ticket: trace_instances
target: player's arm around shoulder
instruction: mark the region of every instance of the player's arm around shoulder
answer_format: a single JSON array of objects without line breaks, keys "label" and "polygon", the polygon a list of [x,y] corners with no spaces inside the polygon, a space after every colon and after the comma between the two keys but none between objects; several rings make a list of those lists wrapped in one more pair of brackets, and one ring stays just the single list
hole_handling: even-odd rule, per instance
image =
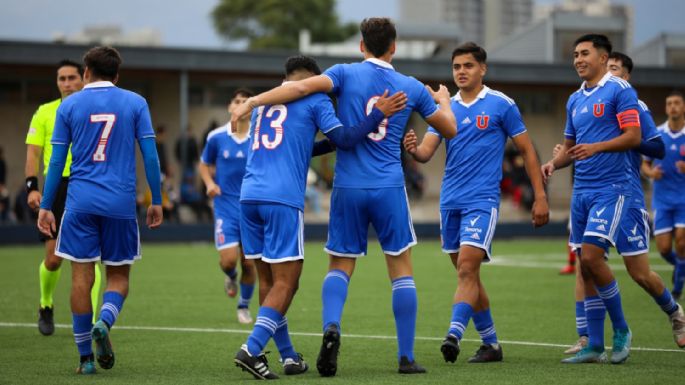
[{"label": "player's arm around shoulder", "polygon": [[432,115],[425,119],[428,124],[433,127],[446,139],[451,139],[457,135],[457,127],[456,118],[452,110],[449,92],[447,88],[443,85],[440,85],[438,91],[434,91],[428,85],[426,88],[434,100],[439,106],[438,110]]}]

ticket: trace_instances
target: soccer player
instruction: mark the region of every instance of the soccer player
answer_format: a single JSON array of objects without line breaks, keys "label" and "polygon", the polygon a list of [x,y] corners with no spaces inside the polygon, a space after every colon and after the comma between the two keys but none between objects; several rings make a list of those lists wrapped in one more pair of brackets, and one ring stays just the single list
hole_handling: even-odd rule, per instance
[{"label": "soccer player", "polygon": [[611,43],[605,35],[590,34],[579,37],[574,44],[574,66],[580,78],[584,80],[580,88],[570,96],[567,105],[567,117],[564,142],[558,155],[541,167],[545,179],[549,178],[555,170],[575,163],[573,195],[571,205],[571,233],[569,243],[579,252],[585,297],[584,305],[589,336],[588,345],[574,356],[561,361],[565,363],[605,362],[603,324],[605,311],[609,313],[614,331],[611,362],[617,364],[622,363],[628,358],[632,336],[623,313],[619,288],[612,272],[604,257],[610,245],[616,245],[618,228],[625,217],[624,203],[630,196],[630,159],[627,151],[639,145],[641,136],[637,95],[629,83],[612,75],[607,71],[607,62],[612,49]]},{"label": "soccer player", "polygon": [[386,89],[404,91],[408,96],[407,108],[380,124],[377,130],[352,149],[338,149],[330,213],[329,232],[325,250],[330,256],[329,272],[324,279],[322,291],[324,336],[317,362],[317,369],[322,376],[336,375],[341,332],[341,320],[349,283],[358,258],[366,255],[368,225],[373,225],[384,253],[392,288],[392,304],[398,340],[399,373],[424,373],[425,369],[415,362],[413,352],[417,306],[417,300],[411,261],[411,248],[416,242],[405,190],[400,158],[400,147],[404,129],[412,111],[416,111],[447,139],[456,136],[456,121],[450,109],[449,93],[442,84],[436,93],[415,79],[398,73],[390,63],[395,52],[396,28],[389,18],[369,18],[362,21],[360,28],[362,37],[360,48],[365,60],[360,63],[335,65],[320,75],[297,82],[289,83],[254,97],[237,109],[232,121],[249,112],[250,107],[288,102],[316,92],[332,92],[338,99],[338,109],[341,122],[347,126],[358,125],[372,109],[377,99]]},{"label": "soccer player", "polygon": [[[44,174],[47,175],[52,148],[50,141],[53,132],[57,109],[64,99],[83,88],[83,67],[78,63],[68,60],[62,60],[57,67],[57,84],[61,97],[53,101],[40,106],[32,118],[26,139],[27,151],[25,170],[28,205],[34,210],[38,210],[41,202],[42,197],[38,184],[39,159],[42,151],[44,168]],[[41,334],[48,336],[54,333],[54,317],[53,294],[61,273],[61,259],[55,255],[55,241],[61,220],[67,195],[68,182],[70,173],[71,153],[68,153],[65,167],[55,200],[54,211],[56,219],[56,231],[49,235],[40,234],[40,239],[45,243],[45,258],[41,261],[39,269],[40,297],[38,328]],[[93,309],[97,307],[100,284],[100,270],[95,267],[95,279],[91,294]]]},{"label": "soccer player", "polygon": [[[249,303],[254,290],[256,275],[254,263],[245,259],[240,244],[240,190],[245,170],[249,145],[249,117],[245,117],[238,121],[238,126],[234,133],[231,129],[230,123],[215,129],[208,134],[199,167],[199,172],[205,184],[208,196],[214,200],[215,244],[220,256],[220,267],[226,276],[224,283],[226,294],[230,297],[235,297],[238,291],[236,265],[240,260],[242,271],[240,282],[240,297],[237,307],[237,318],[240,323],[249,324],[253,322],[249,309]],[[236,90],[228,106],[229,115],[238,106],[255,94],[251,91],[243,88]],[[215,177],[212,177],[210,166],[215,166]]]},{"label": "soccer player", "polygon": [[[632,279],[642,287],[655,301],[670,319],[675,342],[680,347],[685,347],[685,315],[681,307],[677,304],[659,276],[649,267],[649,224],[640,177],[640,170],[643,155],[653,158],[662,159],[665,154],[663,141],[655,125],[650,111],[644,102],[639,101],[639,107],[642,141],[639,148],[630,151],[630,186],[632,190],[629,203],[626,207],[626,218],[620,223],[617,238],[616,249],[623,256],[623,260]],[[629,82],[633,65],[632,58],[622,53],[613,51],[609,56],[608,63],[609,73]],[[575,354],[587,344],[587,326],[583,327],[585,316],[582,300],[576,299],[576,310],[577,330],[580,337],[578,343],[564,353]],[[583,292],[582,279],[579,274],[580,279],[577,283],[576,291]]]},{"label": "soccer player", "polygon": [[[308,367],[290,343],[285,315],[297,289],[304,259],[303,218],[306,177],[317,131],[323,132],[339,150],[349,149],[364,138],[393,113],[404,110],[406,103],[406,94],[398,92],[388,99],[386,90],[359,125],[345,127],[337,118],[331,101],[325,94],[316,93],[290,103],[261,106],[253,113],[250,138],[250,151],[241,191],[241,236],[246,258],[255,260],[260,284],[260,309],[251,335],[235,356],[235,363],[258,379],[274,379],[279,377],[270,371],[262,352],[269,339],[273,337],[281,355],[286,375],[304,373]],[[310,57],[294,56],[286,61],[286,83],[312,77],[322,72]]]},{"label": "soccer player", "polygon": [[[72,261],[71,305],[73,317],[73,333],[80,357],[77,374],[94,374],[96,370],[93,361],[92,340],[96,346],[96,358],[101,368],[110,369],[114,364],[114,355],[110,341],[109,334],[121,310],[129,289],[129,274],[131,265],[141,257],[138,223],[136,217],[136,172],[135,141],[139,142],[153,203],[147,210],[147,226],[157,228],[162,221],[160,172],[153,129],[147,104],[144,98],[132,92],[116,87],[121,59],[119,53],[111,47],[94,47],[84,55],[86,85],[83,90],[64,101],[57,111],[54,134],[52,140],[53,149],[37,226],[46,235],[55,230],[56,224],[52,208],[67,154],[68,147],[72,144],[72,161],[69,192],[56,246],[56,256]],[[93,326],[93,312],[89,292],[93,284],[93,266],[98,260],[106,266],[107,283],[98,320]]]},{"label": "soccer player", "polygon": [[[661,160],[645,160],[643,167],[643,173],[654,181],[654,185],[652,207],[654,211],[654,222],[656,243],[661,256],[674,266],[672,295],[677,299],[681,298],[685,278],[685,196],[682,191],[685,186],[685,105],[683,94],[677,91],[673,91],[666,97],[666,113],[669,119],[658,128],[666,147],[666,156]],[[675,240],[675,254],[672,247]]]},{"label": "soccer player", "polygon": [[[455,362],[460,352],[460,341],[471,317],[482,339],[482,344],[474,356],[468,360],[473,363],[502,361],[502,349],[498,341],[490,309],[488,296],[480,277],[480,267],[483,261],[489,262],[492,242],[498,215],[504,150],[507,139],[511,138],[523,157],[526,170],[534,190],[535,199],[532,210],[532,220],[535,227],[548,223],[549,210],[538,159],[518,109],[514,101],[502,93],[491,89],[483,84],[483,78],[487,72],[486,51],[474,43],[469,42],[457,47],[452,54],[452,72],[454,81],[459,90],[452,100],[451,106],[454,116],[459,119],[460,133],[456,138],[446,140],[447,156],[440,197],[440,211],[442,250],[449,255],[457,272],[459,284],[454,297],[450,327],[440,349],[446,362]],[[430,126],[420,145],[414,132],[410,130],[404,140],[405,149],[418,161],[424,163],[430,160],[444,137]]]}]

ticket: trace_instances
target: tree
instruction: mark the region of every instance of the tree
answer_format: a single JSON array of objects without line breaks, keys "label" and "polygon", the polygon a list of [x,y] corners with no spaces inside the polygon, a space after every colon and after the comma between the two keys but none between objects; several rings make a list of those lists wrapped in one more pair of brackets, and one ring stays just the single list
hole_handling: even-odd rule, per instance
[{"label": "tree", "polygon": [[248,38],[250,49],[273,48],[294,49],[298,48],[299,30],[308,29],[316,41],[324,42],[341,41],[355,34],[358,27],[353,23],[341,24],[335,12],[335,0],[220,0],[219,4],[214,8],[211,14],[215,28],[220,35],[228,39]]}]

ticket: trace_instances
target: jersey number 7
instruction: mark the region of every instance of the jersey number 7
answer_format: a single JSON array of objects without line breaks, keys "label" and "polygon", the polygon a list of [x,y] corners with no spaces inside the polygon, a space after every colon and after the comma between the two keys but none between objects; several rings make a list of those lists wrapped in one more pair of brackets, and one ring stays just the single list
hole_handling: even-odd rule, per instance
[{"label": "jersey number 7", "polygon": [[113,114],[94,114],[90,116],[90,122],[93,123],[101,122],[105,122],[104,126],[101,133],[95,152],[92,157],[94,162],[103,162],[106,160],[106,156],[105,152],[110,134],[116,120],[116,116]]}]

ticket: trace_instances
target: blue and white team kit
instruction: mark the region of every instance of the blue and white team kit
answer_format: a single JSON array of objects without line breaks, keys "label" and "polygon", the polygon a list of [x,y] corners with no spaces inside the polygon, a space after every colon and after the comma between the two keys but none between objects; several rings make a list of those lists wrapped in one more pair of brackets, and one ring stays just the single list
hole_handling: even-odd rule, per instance
[{"label": "blue and white team kit", "polygon": [[154,137],[148,106],[144,98],[132,92],[115,87],[111,82],[94,82],[86,85],[83,90],[64,100],[58,109],[52,143],[71,145],[73,159],[66,207],[56,244],[55,255],[78,262],[100,261],[107,265],[119,265],[130,264],[141,257],[138,223],[136,217],[136,162],[135,149],[137,140]]},{"label": "blue and white team kit", "polygon": [[[589,243],[608,250],[609,244],[616,245],[618,230],[625,216],[624,205],[628,199],[626,208],[631,206],[630,198],[633,193],[630,181],[633,179],[631,161],[629,152],[600,152],[586,159],[575,161],[574,185],[571,206],[571,232],[569,243],[574,249],[579,249],[583,243]],[[619,136],[624,128],[632,126],[640,126],[638,98],[634,90],[626,81],[607,73],[594,88],[587,88],[584,82],[580,89],[571,95],[567,104],[567,121],[564,136],[578,144],[586,144],[607,141]]]},{"label": "blue and white team kit", "polygon": [[261,106],[253,112],[250,128],[250,149],[240,195],[241,210],[240,229],[243,249],[246,259],[260,259],[268,263],[275,263],[300,260],[304,258],[304,226],[303,215],[306,178],[316,133],[320,131],[325,134],[342,126],[335,114],[332,102],[326,94],[317,93],[286,104]]},{"label": "blue and white team kit", "polygon": [[[641,183],[641,177],[640,170],[643,158],[636,148],[628,152],[631,176],[629,180],[631,191],[631,195],[627,200],[628,204],[626,206],[627,211],[619,226],[616,243],[616,248],[619,254],[623,256],[633,256],[645,254],[649,251],[650,233],[650,228],[649,215],[646,209],[644,195]],[[647,105],[643,101],[638,101],[639,109],[639,117],[641,132],[641,139],[644,141],[649,141],[660,136]]]},{"label": "blue and white team kit", "polygon": [[200,160],[206,164],[216,166],[215,180],[222,193],[214,197],[215,245],[218,250],[235,247],[241,242],[240,229],[240,192],[250,146],[248,137],[239,139],[231,131],[230,122],[210,132],[207,137],[207,141]]},{"label": "blue and white team kit", "polygon": [[[459,92],[452,99],[451,106],[459,128],[458,137],[446,140],[447,156],[440,197],[440,223],[442,250],[446,253],[458,253],[461,246],[468,245],[485,250],[485,261],[489,261],[492,241],[495,231],[500,200],[500,185],[505,144],[509,137],[515,137],[527,132],[520,113],[514,101],[502,93],[484,86],[474,101],[465,104]],[[428,133],[443,138],[434,128],[428,127]]]},{"label": "blue and white team kit", "polygon": [[349,150],[338,149],[331,205],[328,235],[325,251],[334,256],[359,257],[366,254],[368,226],[373,225],[384,253],[391,255],[398,255],[417,243],[410,214],[400,157],[400,148],[406,124],[412,112],[416,110],[425,120],[437,112],[438,108],[424,85],[415,79],[398,73],[389,63],[372,58],[360,63],[335,65],[324,72],[333,84],[333,93],[337,98],[340,121],[346,126],[354,126],[360,123],[371,111],[378,98],[387,90],[392,94],[398,90],[407,93],[407,107],[381,122],[377,131],[369,134],[367,138]]},{"label": "blue and white team kit", "polygon": [[662,178],[653,182],[654,189],[652,205],[654,212],[654,219],[655,235],[671,232],[675,228],[685,228],[685,195],[682,190],[685,185],[685,174],[680,172],[676,166],[676,162],[685,160],[685,127],[678,131],[671,131],[667,122],[657,128],[665,145],[665,158],[653,160],[653,166],[659,166],[663,172]]}]

